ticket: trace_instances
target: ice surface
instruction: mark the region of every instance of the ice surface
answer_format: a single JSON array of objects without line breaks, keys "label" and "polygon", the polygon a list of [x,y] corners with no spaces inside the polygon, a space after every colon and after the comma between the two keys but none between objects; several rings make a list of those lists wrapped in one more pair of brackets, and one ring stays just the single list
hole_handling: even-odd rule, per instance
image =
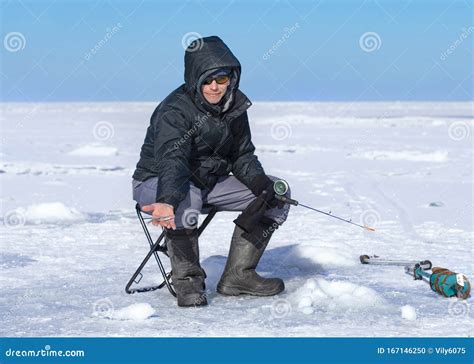
[{"label": "ice surface", "polygon": [[[258,268],[261,275],[282,277],[287,291],[276,297],[223,297],[214,292],[226,261],[235,213],[219,212],[200,238],[201,265],[206,269],[209,307],[194,309],[179,308],[167,289],[127,296],[123,288],[149,248],[136,216],[131,195],[131,178],[155,103],[59,103],[43,104],[9,103],[0,105],[2,136],[0,155],[1,208],[0,233],[0,311],[2,315],[1,335],[8,336],[412,336],[472,336],[473,319],[472,298],[464,302],[439,296],[425,282],[413,280],[402,268],[360,265],[360,254],[407,259],[429,259],[434,263],[473,278],[473,102],[401,103],[397,102],[325,103],[255,103],[248,112],[256,151],[267,173],[288,180],[293,199],[352,221],[376,227],[373,233],[300,207],[292,207],[287,222],[276,231]],[[139,286],[162,282],[154,260],[149,261]],[[161,230],[151,227],[154,239]]]},{"label": "ice surface", "polygon": [[393,161],[402,160],[418,162],[430,162],[439,163],[446,162],[449,160],[447,151],[436,151],[429,153],[425,153],[418,151],[385,151],[375,150],[375,151],[356,153],[352,156],[359,158],[369,159],[374,160],[395,160]]},{"label": "ice surface", "polygon": [[289,254],[285,261],[288,266],[292,266],[311,269],[315,265],[330,267],[348,267],[357,265],[357,261],[354,256],[347,252],[341,250],[336,247],[325,247],[312,244],[301,243]]}]

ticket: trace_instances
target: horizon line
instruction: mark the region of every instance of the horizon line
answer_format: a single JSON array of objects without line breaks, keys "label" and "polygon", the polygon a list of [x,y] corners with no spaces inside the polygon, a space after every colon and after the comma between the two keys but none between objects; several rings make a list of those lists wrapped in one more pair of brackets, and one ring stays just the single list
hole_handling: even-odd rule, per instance
[{"label": "horizon line", "polygon": [[[414,100],[395,99],[379,100],[353,100],[349,99],[345,100],[307,100],[303,99],[301,100],[249,100],[253,103],[267,102],[282,103],[379,103],[377,102],[384,103],[390,102],[397,103],[428,103],[432,102],[445,103],[473,103],[474,100],[465,99],[453,100],[426,99]],[[153,103],[162,102],[164,100],[79,100],[75,99],[67,100],[48,100],[50,101],[42,100],[4,100],[0,99],[0,103],[73,103]]]}]

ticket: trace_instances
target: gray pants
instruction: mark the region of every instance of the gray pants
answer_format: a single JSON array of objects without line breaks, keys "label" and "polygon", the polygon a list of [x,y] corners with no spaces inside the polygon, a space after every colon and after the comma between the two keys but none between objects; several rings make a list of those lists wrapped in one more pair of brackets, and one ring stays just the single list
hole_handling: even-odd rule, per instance
[{"label": "gray pants", "polygon": [[[177,229],[189,228],[195,228],[198,222],[198,215],[209,213],[209,205],[217,207],[218,211],[243,211],[256,197],[250,190],[235,177],[231,175],[219,178],[218,182],[212,190],[201,190],[192,183],[190,183],[190,189],[184,200],[180,203],[175,213],[175,222]],[[133,181],[133,199],[141,206],[148,205],[156,202],[156,198],[158,182],[158,178],[154,177],[144,181]],[[290,205],[286,204],[281,208],[276,207],[269,209],[265,212],[265,216],[272,219],[280,225],[285,221],[288,216]],[[289,190],[285,196],[291,197],[291,193]],[[268,176],[273,180],[277,180],[279,178]]]}]

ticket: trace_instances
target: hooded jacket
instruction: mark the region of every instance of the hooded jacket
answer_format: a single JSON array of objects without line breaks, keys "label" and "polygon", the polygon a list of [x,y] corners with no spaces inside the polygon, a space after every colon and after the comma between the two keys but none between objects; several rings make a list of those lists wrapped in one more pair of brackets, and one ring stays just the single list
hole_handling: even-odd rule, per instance
[{"label": "hooded jacket", "polygon": [[[133,176],[135,180],[143,181],[153,177],[158,177],[156,201],[172,205],[176,209],[189,190],[190,181],[200,188],[211,190],[215,185],[219,177],[228,175],[230,172],[244,184],[250,188],[256,177],[266,174],[254,153],[255,148],[252,142],[247,113],[247,109],[251,106],[251,102],[238,88],[240,79],[241,67],[239,61],[219,37],[213,36],[195,40],[185,51],[185,82],[161,102],[153,112],[141,151],[140,158]],[[207,102],[202,94],[201,87],[204,80],[215,71],[222,68],[231,70],[231,81],[223,98],[219,104],[214,105]]]}]

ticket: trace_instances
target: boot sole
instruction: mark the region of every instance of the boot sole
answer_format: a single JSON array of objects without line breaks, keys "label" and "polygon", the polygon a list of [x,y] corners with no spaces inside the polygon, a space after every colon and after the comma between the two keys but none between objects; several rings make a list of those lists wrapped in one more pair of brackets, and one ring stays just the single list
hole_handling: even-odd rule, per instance
[{"label": "boot sole", "polygon": [[180,307],[199,307],[208,305],[207,298],[207,294],[202,294],[204,295],[199,295],[187,297],[185,298],[177,299],[177,305]]},{"label": "boot sole", "polygon": [[188,302],[179,302],[178,300],[177,305],[180,307],[198,307],[207,306],[208,304],[207,299],[203,300],[199,300]]},{"label": "boot sole", "polygon": [[231,296],[247,295],[260,296],[271,296],[276,295],[284,291],[285,287],[279,287],[273,291],[269,292],[250,291],[243,288],[237,287],[222,286],[218,286],[217,288],[217,292],[222,295]]},{"label": "boot sole", "polygon": [[179,304],[178,302],[178,306],[181,307],[200,307],[207,306],[208,304],[206,301],[205,303],[195,304]]}]

